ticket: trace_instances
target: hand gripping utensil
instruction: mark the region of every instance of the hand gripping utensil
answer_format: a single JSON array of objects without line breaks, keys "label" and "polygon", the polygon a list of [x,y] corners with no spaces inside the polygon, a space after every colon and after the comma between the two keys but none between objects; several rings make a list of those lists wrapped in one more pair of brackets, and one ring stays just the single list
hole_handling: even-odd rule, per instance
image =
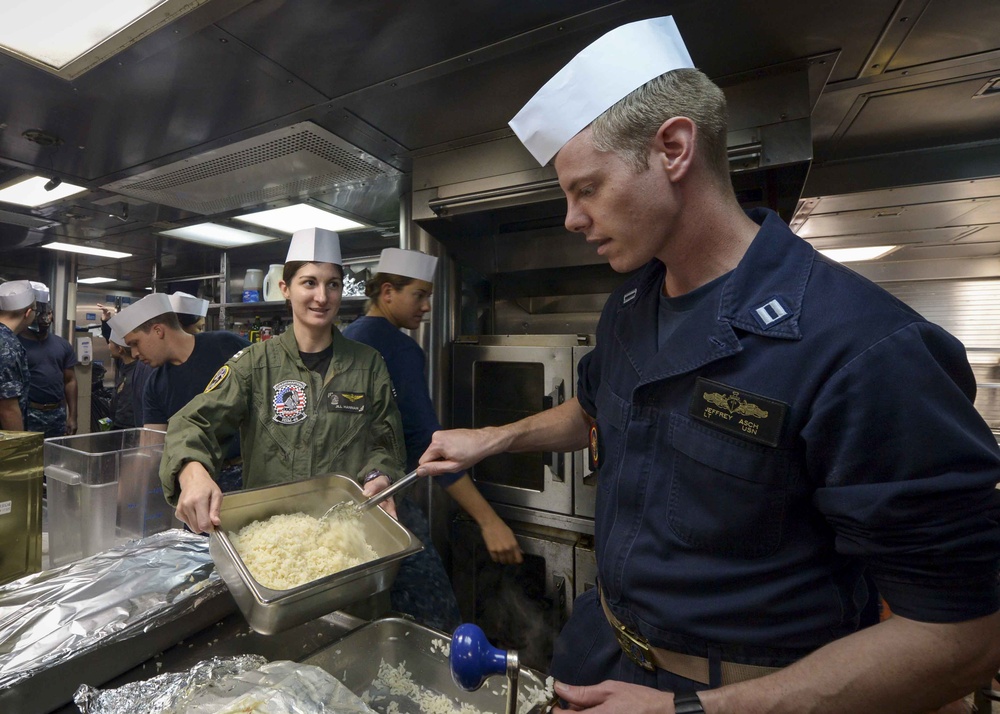
[{"label": "hand gripping utensil", "polygon": [[341,501],[330,507],[318,520],[322,521],[327,520],[330,516],[338,517],[358,515],[376,506],[410,484],[418,478],[417,470],[413,470],[387,488],[359,503],[351,501]]}]

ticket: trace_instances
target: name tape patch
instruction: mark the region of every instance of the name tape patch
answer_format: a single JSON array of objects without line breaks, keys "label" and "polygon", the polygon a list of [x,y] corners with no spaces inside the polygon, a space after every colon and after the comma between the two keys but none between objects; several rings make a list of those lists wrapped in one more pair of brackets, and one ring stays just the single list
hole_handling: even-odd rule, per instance
[{"label": "name tape patch", "polygon": [[347,392],[337,392],[331,391],[327,393],[327,401],[328,411],[340,411],[360,414],[364,412],[366,408],[367,399],[365,393]]},{"label": "name tape patch", "polygon": [[697,378],[688,414],[700,421],[744,439],[774,447],[778,445],[788,410],[788,404],[703,378]]}]

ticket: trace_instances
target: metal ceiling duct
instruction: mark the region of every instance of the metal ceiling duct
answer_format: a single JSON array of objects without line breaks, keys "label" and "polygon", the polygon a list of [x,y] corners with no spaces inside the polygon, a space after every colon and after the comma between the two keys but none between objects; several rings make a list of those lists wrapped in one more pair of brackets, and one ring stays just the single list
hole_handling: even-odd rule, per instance
[{"label": "metal ceiling duct", "polygon": [[311,122],[303,122],[144,172],[103,186],[105,190],[205,215],[210,215],[257,206],[276,200],[305,198],[316,194],[401,176],[399,171]]}]

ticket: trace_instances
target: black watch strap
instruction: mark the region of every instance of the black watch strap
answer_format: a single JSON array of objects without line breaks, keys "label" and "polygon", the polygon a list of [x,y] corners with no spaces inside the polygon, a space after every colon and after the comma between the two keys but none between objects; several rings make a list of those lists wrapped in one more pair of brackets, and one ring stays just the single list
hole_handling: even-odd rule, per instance
[{"label": "black watch strap", "polygon": [[675,714],[704,714],[705,710],[697,693],[691,692],[687,693],[674,693],[674,708]]}]

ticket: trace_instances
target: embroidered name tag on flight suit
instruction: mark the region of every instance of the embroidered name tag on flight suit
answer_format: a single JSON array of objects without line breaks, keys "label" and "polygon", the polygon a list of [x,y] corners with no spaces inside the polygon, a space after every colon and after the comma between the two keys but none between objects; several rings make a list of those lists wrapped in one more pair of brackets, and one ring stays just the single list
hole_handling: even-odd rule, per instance
[{"label": "embroidered name tag on flight suit", "polygon": [[366,406],[366,396],[364,393],[348,392],[337,392],[331,391],[326,393],[328,411],[341,411],[355,413],[364,413]]},{"label": "embroidered name tag on flight suit", "polygon": [[712,426],[744,439],[774,447],[778,445],[788,409],[785,403],[702,378],[698,378],[689,408],[689,415]]}]

